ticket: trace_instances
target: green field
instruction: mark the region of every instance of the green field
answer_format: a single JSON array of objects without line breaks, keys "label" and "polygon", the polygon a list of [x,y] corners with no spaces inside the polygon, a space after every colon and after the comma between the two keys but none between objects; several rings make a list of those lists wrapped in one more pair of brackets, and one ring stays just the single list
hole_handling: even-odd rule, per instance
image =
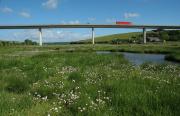
[{"label": "green field", "polygon": [[96,46],[88,45],[73,45],[51,46],[40,47],[32,46],[22,46],[0,47],[0,115],[5,116],[11,115],[16,116],[50,116],[70,116],[68,115],[90,116],[94,115],[101,116],[137,115],[178,116],[180,113],[180,66],[167,64],[152,64],[146,63],[140,66],[135,66],[130,63],[121,55],[113,54],[115,55],[96,54],[95,51],[103,51],[101,50],[116,51],[143,52],[174,54],[178,55],[180,48],[178,43],[168,43],[165,45],[156,45],[152,44],[144,45],[133,44],[127,45],[94,45]]}]

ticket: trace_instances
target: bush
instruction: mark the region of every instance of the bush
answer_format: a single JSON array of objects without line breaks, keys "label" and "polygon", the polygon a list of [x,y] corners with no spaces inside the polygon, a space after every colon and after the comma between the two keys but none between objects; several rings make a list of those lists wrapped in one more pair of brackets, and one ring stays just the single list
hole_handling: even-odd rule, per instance
[{"label": "bush", "polygon": [[25,45],[37,45],[37,43],[32,41],[33,40],[26,39],[24,42]]}]

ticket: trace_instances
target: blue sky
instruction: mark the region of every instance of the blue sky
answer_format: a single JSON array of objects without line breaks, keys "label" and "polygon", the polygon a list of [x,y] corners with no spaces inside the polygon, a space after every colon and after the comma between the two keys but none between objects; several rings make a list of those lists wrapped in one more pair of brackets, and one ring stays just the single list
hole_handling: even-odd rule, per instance
[{"label": "blue sky", "polygon": [[[168,24],[176,25],[180,25],[180,14],[179,16],[180,6],[179,8],[180,0],[0,0],[0,25],[21,24],[84,24],[88,23],[103,24],[112,24],[116,21],[130,21],[136,24],[159,24],[170,25]],[[89,38],[91,35],[91,29],[49,29],[47,30],[43,30],[43,35],[44,41],[72,41]],[[0,30],[0,39],[7,40],[15,40],[22,41],[25,39],[30,38],[36,41],[38,40],[38,30]],[[142,30],[122,29],[96,29],[96,35],[99,36],[108,34],[129,32],[136,31],[140,31]]]}]

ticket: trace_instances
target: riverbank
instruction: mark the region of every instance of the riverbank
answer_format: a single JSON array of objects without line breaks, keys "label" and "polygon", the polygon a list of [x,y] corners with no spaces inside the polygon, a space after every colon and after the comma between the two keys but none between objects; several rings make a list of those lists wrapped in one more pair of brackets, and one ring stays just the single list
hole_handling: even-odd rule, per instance
[{"label": "riverbank", "polygon": [[140,66],[145,63],[158,64],[177,64],[179,63],[167,61],[165,58],[165,55],[161,54],[154,54],[150,53],[152,54],[144,53],[136,53],[122,52],[118,52],[102,51],[98,51],[95,53],[99,54],[103,54],[108,55],[106,54],[112,55],[117,54],[115,55],[121,54],[123,55],[125,59],[126,59],[131,63],[136,66]]},{"label": "riverbank", "polygon": [[4,47],[0,47],[0,53],[3,54],[10,54],[8,53],[15,54],[25,54],[24,50],[25,51],[30,51],[32,54],[34,51],[39,52],[46,52],[50,51],[51,52],[55,51],[64,52],[89,52],[104,51],[117,52],[121,52],[140,53],[146,53],[161,54],[165,54],[166,56],[166,60],[180,62],[180,43],[178,42],[171,42],[169,43],[163,44],[159,43],[155,44],[150,43],[145,45],[141,44],[122,44],[118,45],[104,44],[90,45],[86,44],[80,45],[46,45],[42,47],[34,46],[16,46]]},{"label": "riverbank", "polygon": [[108,48],[105,50],[112,52],[123,52],[136,53],[140,53],[144,54],[142,53],[151,54],[162,54],[166,55],[165,60],[176,62],[180,62],[180,43],[176,42],[178,43],[171,42],[170,43],[164,44],[148,44],[144,45],[138,44],[124,44],[111,47],[111,49],[109,46],[109,51]]},{"label": "riverbank", "polygon": [[176,54],[172,54],[166,55],[165,59],[169,61],[171,61],[180,62],[180,54],[178,53]]}]

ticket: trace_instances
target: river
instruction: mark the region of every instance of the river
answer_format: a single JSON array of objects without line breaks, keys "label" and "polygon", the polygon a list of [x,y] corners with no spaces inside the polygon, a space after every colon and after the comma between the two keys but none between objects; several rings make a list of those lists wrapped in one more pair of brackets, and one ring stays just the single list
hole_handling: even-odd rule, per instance
[{"label": "river", "polygon": [[122,52],[118,52],[102,51],[97,51],[97,54],[123,54],[126,59],[130,62],[136,65],[140,65],[144,63],[152,63],[161,64],[166,63],[177,64],[174,62],[166,61],[165,59],[165,55],[163,54],[154,54],[138,53],[134,53]]}]

